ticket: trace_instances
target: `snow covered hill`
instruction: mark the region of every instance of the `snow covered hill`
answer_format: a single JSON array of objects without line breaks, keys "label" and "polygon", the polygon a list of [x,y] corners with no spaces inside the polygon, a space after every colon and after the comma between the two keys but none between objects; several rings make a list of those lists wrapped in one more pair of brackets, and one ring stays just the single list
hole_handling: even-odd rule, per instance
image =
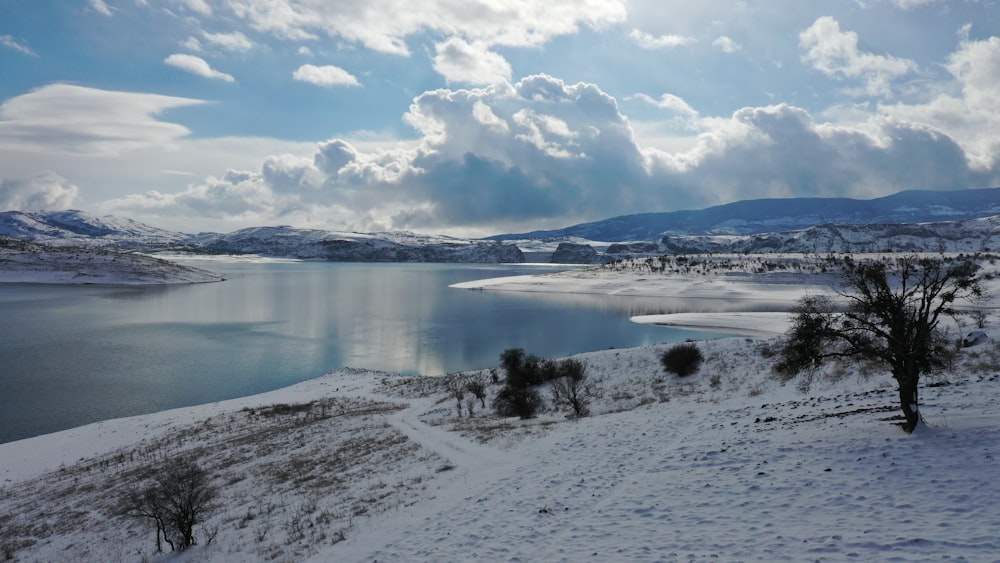
[{"label": "snow covered hill", "polygon": [[628,215],[552,230],[494,236],[492,240],[541,239],[545,240],[574,238],[608,242],[655,241],[666,235],[740,235],[799,230],[828,223],[851,224],[872,224],[923,223],[975,219],[1000,214],[1000,188],[950,191],[911,190],[876,199],[864,200],[845,198],[793,198],[746,200],[698,210]]},{"label": "snow covered hill", "polygon": [[249,228],[226,234],[208,233],[189,235],[156,228],[129,219],[112,216],[97,217],[81,211],[34,212],[0,211],[0,238],[28,241],[54,246],[66,246],[149,252],[172,251],[214,254],[257,254],[270,257],[368,262],[451,262],[474,263],[524,263],[524,256],[515,245],[491,241],[460,239],[442,236],[428,236],[405,232],[371,233],[351,233],[309,229],[298,229],[286,226]]},{"label": "snow covered hill", "polygon": [[[922,393],[928,426],[908,436],[893,425],[897,396],[886,373],[822,384],[806,395],[769,377],[768,340],[739,338],[698,343],[707,358],[700,372],[685,379],[663,373],[658,360],[666,345],[578,355],[604,392],[588,418],[570,419],[554,409],[534,420],[499,419],[485,409],[457,418],[445,377],[416,378],[346,369],[269,394],[101,423],[0,446],[0,544],[15,560],[140,561],[582,561],[668,561],[706,559],[726,561],[992,561],[1000,551],[1000,489],[993,483],[1000,467],[996,430],[1000,422],[1000,349],[994,343],[964,350],[954,367]],[[217,508],[195,530],[199,545],[179,558],[154,554],[154,526],[123,514],[121,501],[159,462],[190,455],[211,474],[220,491]]]},{"label": "snow covered hill", "polygon": [[377,262],[450,262],[473,263],[520,263],[525,259],[516,245],[496,242],[462,239],[440,236],[428,236],[403,232],[379,233],[350,233],[296,228],[282,226],[250,228],[227,234],[214,234],[197,236],[186,241],[187,249],[215,254],[257,254],[265,256],[336,261]]},{"label": "snow covered hill", "polygon": [[69,210],[63,211],[29,212],[13,211],[0,212],[0,237],[31,241],[54,246],[70,246],[151,251],[177,244],[187,239],[188,235],[156,228],[133,220],[109,215],[100,218],[82,211]]},{"label": "snow covered hill", "polygon": [[[1000,251],[1000,215],[980,219],[931,223],[871,224],[827,224],[796,231],[775,232],[750,235],[666,235],[656,241],[642,241],[622,243],[593,242],[589,244],[576,238],[574,244],[560,243],[560,247],[572,246],[576,252],[561,264],[569,262],[597,264],[634,257],[705,254],[850,253],[895,252],[902,253],[955,252],[971,253]],[[544,245],[534,241],[515,241],[524,247],[538,248]],[[557,253],[552,253],[552,261],[556,261]],[[585,253],[581,248],[591,250]]]},{"label": "snow covered hill", "polygon": [[[668,254],[682,254],[716,252],[761,254],[766,253],[921,252],[984,252],[1000,249],[1000,215],[980,219],[931,223],[889,224],[826,224],[798,231],[769,233],[744,236],[698,236],[666,235],[660,240],[659,249]],[[627,251],[626,247],[610,247],[608,252],[613,254],[620,248]]]},{"label": "snow covered hill", "polygon": [[154,284],[197,283],[223,281],[223,276],[204,270],[145,255],[79,247],[51,246],[0,238],[0,283],[106,284]]}]

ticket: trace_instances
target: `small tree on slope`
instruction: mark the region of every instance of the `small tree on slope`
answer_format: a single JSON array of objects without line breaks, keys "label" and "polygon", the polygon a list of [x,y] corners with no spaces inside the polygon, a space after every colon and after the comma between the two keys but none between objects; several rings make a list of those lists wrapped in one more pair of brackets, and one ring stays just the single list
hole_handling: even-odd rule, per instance
[{"label": "small tree on slope", "polygon": [[913,432],[920,420],[918,405],[918,384],[921,375],[944,366],[946,344],[939,330],[941,316],[955,316],[954,303],[958,300],[973,300],[985,296],[977,274],[980,266],[968,259],[952,260],[907,256],[890,260],[858,262],[848,259],[843,268],[843,289],[837,292],[847,301],[846,312],[836,312],[830,300],[822,296],[807,296],[801,300],[794,311],[793,321],[775,367],[776,372],[788,378],[819,367],[825,360],[835,358],[857,358],[885,364],[898,384],[900,405],[905,419],[903,430]]}]

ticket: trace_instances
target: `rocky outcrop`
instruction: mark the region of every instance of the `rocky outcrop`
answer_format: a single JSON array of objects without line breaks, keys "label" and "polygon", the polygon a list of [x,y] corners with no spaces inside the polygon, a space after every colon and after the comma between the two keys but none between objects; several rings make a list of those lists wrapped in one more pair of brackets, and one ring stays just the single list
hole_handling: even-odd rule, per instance
[{"label": "rocky outcrop", "polygon": [[564,242],[559,244],[552,255],[550,262],[558,264],[601,264],[607,261],[605,257],[598,253],[591,245]]}]

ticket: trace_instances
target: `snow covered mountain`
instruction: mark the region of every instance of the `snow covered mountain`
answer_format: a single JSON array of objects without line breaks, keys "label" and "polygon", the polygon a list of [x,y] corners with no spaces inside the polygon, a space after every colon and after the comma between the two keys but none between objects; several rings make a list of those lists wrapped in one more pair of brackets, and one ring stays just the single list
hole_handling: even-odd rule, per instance
[{"label": "snow covered mountain", "polygon": [[793,198],[746,200],[699,210],[629,215],[553,230],[493,236],[491,240],[548,239],[582,238],[594,241],[617,242],[658,240],[664,235],[743,235],[798,230],[825,224],[887,224],[939,222],[982,218],[1000,214],[1000,188],[949,191],[910,190],[880,198],[865,200],[846,198]]},{"label": "snow covered mountain", "polygon": [[515,245],[489,241],[427,236],[401,232],[364,234],[293,228],[285,226],[249,228],[226,234],[211,233],[191,235],[155,228],[130,219],[111,216],[97,217],[82,211],[49,212],[0,211],[0,237],[61,247],[74,247],[151,252],[166,250],[186,251],[210,254],[258,254],[266,256],[337,261],[386,262],[412,262],[517,263],[525,261],[522,253]]},{"label": "snow covered mountain", "polygon": [[98,217],[79,210],[32,212],[10,211],[0,212],[0,237],[4,237],[55,246],[74,246],[96,248],[139,249],[148,251],[177,244],[187,239],[188,235],[156,228],[130,219],[111,216]]},{"label": "snow covered mountain", "polygon": [[192,237],[186,244],[192,250],[214,254],[258,254],[268,256],[335,261],[378,262],[449,262],[472,263],[520,263],[525,259],[516,245],[496,242],[429,236],[400,232],[363,234],[304,229],[283,226],[250,228],[227,234],[215,234]]},{"label": "snow covered mountain", "polygon": [[598,243],[586,244],[579,242],[562,242],[548,260],[555,263],[600,264],[632,257],[697,254],[846,253],[889,252],[935,253],[940,252],[961,252],[965,253],[994,252],[1000,250],[1000,215],[981,219],[932,223],[874,224],[827,224],[800,230],[749,235],[665,235],[658,241],[639,241],[623,243]]},{"label": "snow covered mountain", "polygon": [[[669,254],[712,253],[746,253],[750,254],[775,253],[934,252],[988,252],[1000,249],[1000,215],[981,219],[933,223],[879,224],[828,224],[801,230],[743,236],[705,236],[665,235],[657,246],[657,252]],[[630,245],[609,245],[607,254],[631,253]]]},{"label": "snow covered mountain", "polygon": [[806,198],[747,200],[701,210],[623,216],[553,231],[540,231],[518,235],[500,235],[479,240],[423,235],[408,232],[356,233],[294,228],[289,226],[248,228],[226,234],[208,233],[193,236],[156,228],[131,220],[112,216],[97,217],[80,211],[40,212],[0,212],[0,237],[51,245],[151,252],[168,250],[215,254],[256,254],[265,256],[336,261],[383,262],[524,263],[526,252],[531,260],[570,263],[602,263],[622,257],[662,254],[711,253],[926,251],[976,252],[1000,246],[994,239],[1000,220],[1000,188],[951,191],[906,191],[878,199]]},{"label": "snow covered mountain", "polygon": [[225,280],[223,276],[200,268],[192,267],[146,255],[90,248],[49,246],[36,243],[0,238],[0,283],[101,284],[132,285],[149,285],[214,282]]}]

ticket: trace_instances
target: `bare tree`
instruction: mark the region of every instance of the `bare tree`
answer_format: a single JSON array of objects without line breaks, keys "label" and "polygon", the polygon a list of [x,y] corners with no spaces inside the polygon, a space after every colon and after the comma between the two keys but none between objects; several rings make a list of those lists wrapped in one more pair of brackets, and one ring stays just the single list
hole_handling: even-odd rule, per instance
[{"label": "bare tree", "polygon": [[578,360],[570,358],[559,362],[556,372],[561,376],[551,380],[551,390],[554,404],[570,408],[577,417],[587,416],[589,412],[589,406],[592,400],[598,396],[597,389],[589,379],[586,373],[584,364]]},{"label": "bare tree", "polygon": [[957,300],[973,301],[985,295],[978,274],[979,266],[970,259],[953,260],[907,256],[891,260],[857,262],[847,259],[842,272],[844,286],[838,293],[847,303],[846,310],[838,313],[829,298],[811,295],[800,301],[794,312],[793,322],[775,368],[778,373],[790,377],[819,367],[825,360],[833,358],[855,358],[885,364],[897,382],[901,409],[905,419],[902,429],[911,433],[920,422],[918,392],[919,376],[946,365],[947,345],[939,327],[940,317],[957,315],[954,305]]},{"label": "bare tree", "polygon": [[465,397],[467,386],[465,378],[456,374],[449,376],[450,378],[446,385],[446,388],[450,397],[456,400],[457,415],[461,419],[463,407],[463,400]]},{"label": "bare tree", "polygon": [[194,529],[214,507],[214,501],[218,493],[207,472],[190,459],[177,459],[169,462],[157,472],[150,484],[140,490],[130,492],[126,500],[126,514],[153,520],[156,526],[157,552],[162,551],[161,536],[171,547],[171,551],[184,550],[195,544]]},{"label": "bare tree", "polygon": [[475,375],[470,376],[466,383],[466,388],[474,397],[480,401],[482,407],[486,408],[485,399],[487,392],[487,383],[480,373]]},{"label": "bare tree", "polygon": [[161,554],[163,541],[167,542],[174,552],[175,546],[172,540],[168,537],[165,520],[166,513],[162,498],[155,484],[144,488],[131,490],[126,499],[125,513],[130,516],[141,518],[148,518],[154,522],[156,529],[156,552]]}]

